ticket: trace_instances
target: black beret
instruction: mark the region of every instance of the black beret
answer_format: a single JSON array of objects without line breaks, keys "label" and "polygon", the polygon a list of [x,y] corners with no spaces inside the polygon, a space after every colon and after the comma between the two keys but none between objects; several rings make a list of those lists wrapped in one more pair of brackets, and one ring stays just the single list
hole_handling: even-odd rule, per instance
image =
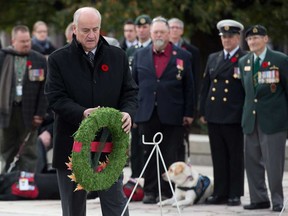
[{"label": "black beret", "polygon": [[149,24],[150,26],[151,22],[151,18],[147,15],[143,14],[143,15],[138,16],[135,21],[135,25],[142,25]]},{"label": "black beret", "polygon": [[228,19],[224,19],[226,20],[222,20],[217,23],[217,28],[219,31],[219,35],[230,34],[240,34],[240,33],[244,28],[242,24],[241,23],[234,20]]},{"label": "black beret", "polygon": [[256,35],[260,35],[264,36],[267,35],[267,30],[264,26],[260,25],[255,25],[253,26],[252,26],[248,29],[247,30],[245,33],[245,38],[247,38],[249,36]]}]

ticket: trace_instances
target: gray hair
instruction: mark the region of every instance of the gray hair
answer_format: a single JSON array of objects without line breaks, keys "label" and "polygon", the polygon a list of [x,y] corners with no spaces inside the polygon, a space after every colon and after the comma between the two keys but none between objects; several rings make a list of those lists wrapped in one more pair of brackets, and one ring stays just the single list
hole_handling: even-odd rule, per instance
[{"label": "gray hair", "polygon": [[183,30],[184,28],[184,22],[178,18],[172,18],[168,20],[169,25],[172,23],[176,22],[178,25],[179,23],[179,25]]},{"label": "gray hair", "polygon": [[91,11],[95,12],[99,18],[100,20],[100,24],[101,22],[101,15],[99,11],[95,8],[91,7],[81,7],[83,8],[78,8],[80,9],[76,10],[73,16],[73,23],[77,26],[78,26],[78,22],[79,16],[80,16],[82,12]]}]

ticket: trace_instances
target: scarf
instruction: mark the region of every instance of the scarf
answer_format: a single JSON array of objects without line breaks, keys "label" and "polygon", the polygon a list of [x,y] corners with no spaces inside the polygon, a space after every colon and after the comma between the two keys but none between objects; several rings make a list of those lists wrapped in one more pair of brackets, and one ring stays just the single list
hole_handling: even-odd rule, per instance
[{"label": "scarf", "polygon": [[13,55],[11,55],[7,54],[4,60],[0,77],[0,125],[4,126],[8,124],[9,124],[9,120],[11,103],[11,98],[13,75],[14,71],[13,70],[14,66],[13,61]]}]

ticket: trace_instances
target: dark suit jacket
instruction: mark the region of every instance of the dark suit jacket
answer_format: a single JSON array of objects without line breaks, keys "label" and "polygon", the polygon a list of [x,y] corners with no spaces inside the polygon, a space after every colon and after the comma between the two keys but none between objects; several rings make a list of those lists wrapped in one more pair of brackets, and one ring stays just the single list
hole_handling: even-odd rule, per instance
[{"label": "dark suit jacket", "polygon": [[196,110],[198,102],[199,93],[202,79],[201,72],[201,68],[200,53],[199,49],[195,46],[191,44],[184,40],[182,40],[181,47],[182,49],[187,50],[190,54],[191,52],[191,66],[192,70],[195,89],[195,96],[194,94],[195,102],[194,101],[195,108],[194,108],[196,112]]},{"label": "dark suit jacket", "polygon": [[[176,125],[182,125],[184,116],[193,117],[193,112],[194,98],[193,100],[194,87],[191,68],[190,54],[187,52],[173,45],[171,57],[167,66],[162,75],[159,79],[157,78],[153,61],[152,44],[135,52],[132,68],[132,75],[134,79],[139,86],[139,90],[138,97],[139,107],[136,114],[135,122],[140,123],[149,121],[156,103],[157,103],[157,108],[159,119],[163,124]],[[182,76],[182,80],[177,80],[176,76],[178,72],[176,62],[178,58],[184,61],[184,70],[181,72]]]},{"label": "dark suit jacket", "polygon": [[204,116],[207,121],[211,123],[226,124],[239,123],[239,125],[241,121],[243,102],[244,104],[244,90],[239,76],[235,76],[234,72],[238,67],[238,59],[245,54],[239,49],[230,59],[231,60],[224,61],[224,52],[222,51],[210,54],[208,58],[203,80],[202,85],[200,100],[200,116]]},{"label": "dark suit jacket", "polygon": [[279,73],[279,81],[273,81],[269,83],[258,84],[257,88],[254,91],[252,75],[254,61],[253,57],[253,53],[250,53],[240,59],[239,64],[243,85],[246,93],[242,121],[243,133],[248,134],[252,133],[255,127],[256,117],[262,131],[267,134],[275,133],[287,130],[288,126],[288,66],[288,56],[279,52],[273,51],[268,48],[267,52],[259,71],[277,70]]},{"label": "dark suit jacket", "polygon": [[[44,69],[44,79],[40,81],[35,81],[29,78],[29,68],[26,69],[23,79],[22,105],[22,111],[24,123],[27,128],[32,128],[32,120],[34,115],[36,115],[44,117],[47,107],[47,101],[44,95],[44,86],[46,75],[47,69],[47,65],[45,57],[39,53],[33,50],[31,50],[27,56],[27,62],[30,61],[31,63],[31,70],[36,69]],[[0,51],[0,66],[2,69],[4,59],[6,55],[14,55],[12,56],[21,55],[10,48],[6,48]],[[0,77],[1,75],[1,68],[0,70]]]},{"label": "dark suit jacket", "polygon": [[48,67],[49,71],[45,88],[45,93],[48,98],[49,104],[56,114],[54,122],[54,144],[53,167],[58,168],[66,169],[65,163],[68,157],[71,153],[73,142],[73,135],[77,130],[83,118],[83,113],[85,109],[99,106],[104,107],[110,107],[115,108],[123,112],[128,112],[133,119],[137,106],[137,86],[132,78],[129,68],[126,54],[122,49],[108,44],[102,36],[100,38],[95,55],[94,68],[91,65],[88,58],[83,49],[74,38],[72,43],[64,47],[57,50],[50,55],[48,61]]},{"label": "dark suit jacket", "polygon": [[125,51],[127,50],[127,46],[125,38],[124,38],[119,42],[121,43],[119,43],[121,48]]}]

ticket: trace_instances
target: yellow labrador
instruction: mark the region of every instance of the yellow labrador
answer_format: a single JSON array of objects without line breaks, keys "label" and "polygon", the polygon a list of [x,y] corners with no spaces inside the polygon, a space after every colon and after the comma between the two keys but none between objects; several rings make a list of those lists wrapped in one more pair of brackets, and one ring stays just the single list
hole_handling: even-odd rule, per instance
[{"label": "yellow labrador", "polygon": [[[168,175],[170,179],[175,185],[175,195],[179,206],[183,206],[192,205],[198,203],[203,203],[208,197],[212,195],[214,186],[213,182],[213,178],[208,176],[204,176],[199,173],[189,165],[183,162],[175,162],[169,167],[168,171],[167,176],[164,172],[161,177],[166,181],[168,181]],[[162,200],[162,205],[171,205],[175,207],[177,206],[176,202],[174,197],[171,198],[163,201]],[[161,204],[159,201],[158,205]]]}]

